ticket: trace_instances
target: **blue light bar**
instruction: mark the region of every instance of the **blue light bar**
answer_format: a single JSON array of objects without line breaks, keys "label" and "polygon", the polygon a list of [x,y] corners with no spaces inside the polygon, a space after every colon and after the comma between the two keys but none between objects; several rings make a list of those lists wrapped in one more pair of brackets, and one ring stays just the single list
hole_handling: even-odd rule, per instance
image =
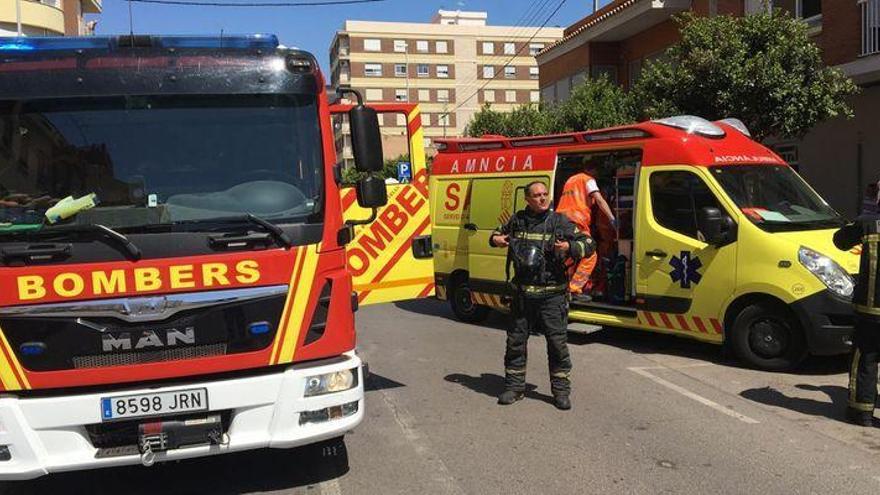
[{"label": "blue light bar", "polygon": [[169,48],[228,48],[251,49],[275,49],[280,45],[277,36],[272,34],[254,34],[252,35],[210,36],[156,36],[155,39],[162,47]]},{"label": "blue light bar", "polygon": [[[109,50],[114,46],[125,49],[125,38],[106,36],[90,36],[88,37],[0,37],[0,52],[28,52],[51,51],[96,50]],[[153,47],[166,48],[194,48],[219,49],[223,48],[242,49],[275,49],[280,45],[277,36],[272,34],[253,34],[247,35],[213,36],[183,36],[179,35],[167,36],[148,36]]]},{"label": "blue light bar", "polygon": [[101,49],[107,49],[109,46],[109,39],[105,37],[0,37],[0,51],[7,52],[16,52],[62,50]]}]

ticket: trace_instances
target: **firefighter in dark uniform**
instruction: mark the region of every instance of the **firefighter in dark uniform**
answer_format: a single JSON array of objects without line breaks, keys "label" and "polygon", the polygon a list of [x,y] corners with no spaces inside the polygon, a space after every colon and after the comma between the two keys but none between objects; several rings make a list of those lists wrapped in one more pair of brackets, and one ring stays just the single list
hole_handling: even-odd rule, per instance
[{"label": "firefighter in dark uniform", "polygon": [[491,247],[508,247],[508,279],[510,267],[514,268],[511,305],[512,321],[508,331],[505,358],[505,390],[499,397],[499,404],[509,405],[523,398],[526,381],[527,340],[531,331],[544,333],[547,343],[552,392],[555,406],[563,410],[570,409],[570,373],[572,366],[567,344],[568,308],[567,294],[568,284],[567,263],[577,263],[581,258],[591,255],[594,250],[593,240],[577,230],[565,216],[550,209],[550,199],[546,185],[538,180],[526,186],[525,193],[527,208],[518,212],[504,225],[492,233],[489,240]]},{"label": "firefighter in dark uniform", "polygon": [[859,274],[853,293],[853,303],[856,319],[853,341],[854,346],[850,372],[847,418],[850,422],[863,426],[872,426],[877,391],[878,369],[878,354],[880,354],[880,284],[880,265],[877,260],[880,255],[880,215],[865,215],[858,218],[855,222],[840,229],[834,234],[834,243],[839,249],[850,250],[860,243],[862,247]]}]

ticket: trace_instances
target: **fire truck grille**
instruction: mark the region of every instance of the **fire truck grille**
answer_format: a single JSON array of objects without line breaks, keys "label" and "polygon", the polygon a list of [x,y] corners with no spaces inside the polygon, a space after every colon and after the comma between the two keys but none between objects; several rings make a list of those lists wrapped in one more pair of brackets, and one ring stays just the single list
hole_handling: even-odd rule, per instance
[{"label": "fire truck grille", "polygon": [[[98,449],[95,458],[104,458],[131,455],[136,455],[140,453],[138,446],[139,436],[139,424],[153,422],[181,421],[203,418],[207,413],[197,414],[143,418],[116,422],[84,425],[92,446]],[[227,432],[231,421],[231,411],[220,411],[223,433]],[[209,414],[219,414],[215,412]]]},{"label": "fire truck grille", "polygon": [[157,351],[78,356],[72,358],[74,369],[112,367],[112,366],[133,365],[199,358],[222,355],[226,354],[227,347],[225,343],[214,344]]}]

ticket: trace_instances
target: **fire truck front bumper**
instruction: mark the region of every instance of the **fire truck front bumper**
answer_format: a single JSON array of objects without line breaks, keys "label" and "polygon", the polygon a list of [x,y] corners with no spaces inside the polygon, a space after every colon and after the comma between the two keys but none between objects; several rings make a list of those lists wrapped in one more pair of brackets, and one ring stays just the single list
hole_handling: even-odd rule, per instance
[{"label": "fire truck front bumper", "polygon": [[[33,479],[50,473],[186,459],[261,448],[290,448],[341,436],[356,427],[364,417],[363,362],[352,352],[333,360],[293,365],[264,375],[161,386],[127,388],[106,392],[46,397],[0,396],[0,480]],[[189,406],[199,406],[199,410],[178,414],[114,418],[114,406],[123,410],[131,397],[135,408],[143,401],[148,407],[157,407],[164,399],[165,407],[178,406],[182,396],[190,398]],[[321,379],[350,371],[355,378],[349,389],[336,392],[324,390]],[[336,390],[344,388],[334,376]]]}]

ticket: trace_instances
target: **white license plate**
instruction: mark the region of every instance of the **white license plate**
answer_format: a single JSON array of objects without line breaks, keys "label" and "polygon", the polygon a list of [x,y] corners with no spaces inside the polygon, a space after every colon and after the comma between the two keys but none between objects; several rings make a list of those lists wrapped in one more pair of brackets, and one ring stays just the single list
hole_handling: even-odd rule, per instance
[{"label": "white license plate", "polygon": [[157,416],[190,412],[208,411],[208,397],[207,390],[203,388],[165,392],[101,398],[100,404],[102,420],[107,421],[149,416]]}]

